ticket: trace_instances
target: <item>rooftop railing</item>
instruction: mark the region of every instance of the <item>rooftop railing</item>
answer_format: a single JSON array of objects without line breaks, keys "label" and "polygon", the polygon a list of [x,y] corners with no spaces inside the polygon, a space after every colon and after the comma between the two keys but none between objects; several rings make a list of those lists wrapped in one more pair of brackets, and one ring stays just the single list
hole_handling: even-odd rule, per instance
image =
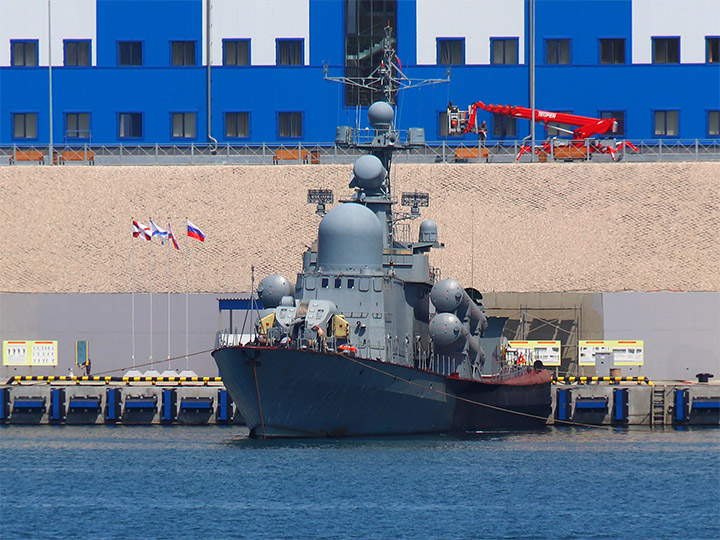
[{"label": "rooftop railing", "polygon": [[[191,143],[187,144],[74,144],[54,146],[51,160],[48,145],[0,145],[0,165],[49,165],[80,164],[103,165],[223,165],[340,164],[350,164],[366,152],[360,149],[324,143],[302,143],[290,145],[264,144],[250,145],[222,144],[217,146]],[[522,141],[517,141],[489,142],[480,149],[476,144],[446,142],[433,142],[399,151],[394,156],[394,163],[469,163],[478,162],[501,163],[528,163],[533,160],[529,152],[516,159],[523,145]],[[640,162],[705,161],[720,161],[720,139],[630,140],[639,151],[624,146],[616,155],[617,161]],[[573,156],[551,153],[544,155],[535,155],[535,161],[577,161],[612,162],[612,155],[590,152]],[[553,142],[553,147],[562,147],[563,142]],[[606,145],[614,141],[602,140]]]}]

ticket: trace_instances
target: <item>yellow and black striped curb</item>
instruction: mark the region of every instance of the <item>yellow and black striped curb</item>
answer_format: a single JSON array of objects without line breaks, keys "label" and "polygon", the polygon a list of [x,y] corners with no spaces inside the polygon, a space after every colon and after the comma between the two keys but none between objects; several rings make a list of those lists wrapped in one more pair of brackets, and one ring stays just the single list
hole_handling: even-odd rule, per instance
[{"label": "yellow and black striped curb", "polygon": [[627,382],[636,382],[639,384],[644,384],[653,385],[649,378],[641,376],[631,377],[608,377],[610,376],[602,377],[597,376],[589,377],[577,377],[573,376],[571,377],[556,377],[552,380],[554,384],[576,383],[582,384],[586,384],[606,382],[614,383]]},{"label": "yellow and black striped curb", "polygon": [[156,383],[161,382],[180,383],[201,383],[205,384],[212,383],[222,383],[222,377],[137,377],[85,376],[14,376],[7,381],[7,384],[15,384],[34,381],[39,382],[66,382],[79,383],[86,382],[119,383],[142,382]]}]

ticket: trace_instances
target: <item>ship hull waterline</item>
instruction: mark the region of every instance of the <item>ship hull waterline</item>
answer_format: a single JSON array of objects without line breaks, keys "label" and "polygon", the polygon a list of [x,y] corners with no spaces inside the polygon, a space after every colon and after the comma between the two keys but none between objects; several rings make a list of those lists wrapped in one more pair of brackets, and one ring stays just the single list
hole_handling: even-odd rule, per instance
[{"label": "ship hull waterline", "polygon": [[530,429],[544,426],[551,409],[550,372],[529,369],[527,374],[504,381],[488,382],[464,380],[410,367],[338,354],[270,347],[236,346],[218,348],[212,352],[225,385],[239,412],[246,421],[251,437],[265,438],[369,436],[467,432],[504,429]]}]

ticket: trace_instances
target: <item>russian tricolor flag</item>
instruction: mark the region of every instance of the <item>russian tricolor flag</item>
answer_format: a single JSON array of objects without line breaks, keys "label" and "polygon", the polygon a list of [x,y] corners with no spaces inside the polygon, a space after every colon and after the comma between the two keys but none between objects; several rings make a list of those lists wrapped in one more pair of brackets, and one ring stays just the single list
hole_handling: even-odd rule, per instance
[{"label": "russian tricolor flag", "polygon": [[194,238],[202,242],[205,240],[205,235],[199,228],[194,225],[187,219],[187,235],[192,238]]},{"label": "russian tricolor flag", "polygon": [[169,238],[172,242],[173,247],[177,250],[179,250],[179,247],[177,241],[176,241],[171,229],[170,223],[168,223],[168,236]]}]

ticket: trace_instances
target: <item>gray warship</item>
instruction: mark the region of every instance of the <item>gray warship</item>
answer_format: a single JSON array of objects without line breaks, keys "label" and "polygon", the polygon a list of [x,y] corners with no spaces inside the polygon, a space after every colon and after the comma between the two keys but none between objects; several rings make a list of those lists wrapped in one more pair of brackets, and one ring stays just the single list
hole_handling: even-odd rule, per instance
[{"label": "gray warship", "polygon": [[410,129],[404,134],[395,128],[393,107],[380,100],[368,108],[369,132],[339,127],[336,142],[366,151],[354,164],[351,181],[352,195],[325,213],[326,205],[332,201],[331,191],[311,190],[307,202],[315,202],[321,218],[317,239],[303,255],[303,266],[294,284],[277,274],[263,278],[256,290],[261,305],[255,338],[241,345],[230,335],[219,333],[212,353],[228,391],[247,424],[251,437],[326,437],[476,432],[486,430],[544,426],[551,407],[551,374],[539,364],[528,366],[505,354],[502,337],[504,319],[487,317],[479,292],[463,288],[455,279],[440,279],[439,271],[430,265],[428,251],[442,247],[435,221],[421,221],[417,241],[407,239],[408,220],[419,216],[421,207],[428,206],[428,193],[403,193],[402,202],[411,207],[410,212],[396,211],[397,198],[392,194],[390,170],[393,152],[425,143],[422,129]]}]

